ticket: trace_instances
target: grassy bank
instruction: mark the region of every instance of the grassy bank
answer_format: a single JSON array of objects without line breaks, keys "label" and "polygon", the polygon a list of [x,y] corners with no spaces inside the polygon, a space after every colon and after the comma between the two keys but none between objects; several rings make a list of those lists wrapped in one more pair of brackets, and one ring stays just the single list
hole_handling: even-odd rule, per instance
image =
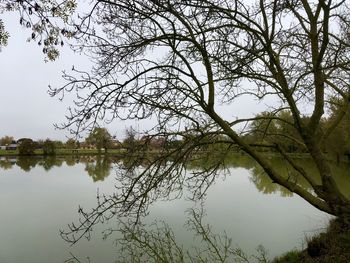
[{"label": "grassy bank", "polygon": [[342,227],[336,220],[332,220],[329,226],[326,231],[306,240],[307,242],[307,248],[301,251],[291,251],[273,260],[272,263],[350,263],[350,229]]}]

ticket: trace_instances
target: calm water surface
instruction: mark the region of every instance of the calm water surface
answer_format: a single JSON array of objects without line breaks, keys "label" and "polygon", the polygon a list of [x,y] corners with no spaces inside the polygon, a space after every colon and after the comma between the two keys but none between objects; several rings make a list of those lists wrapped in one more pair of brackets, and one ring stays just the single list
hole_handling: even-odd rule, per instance
[{"label": "calm water surface", "polygon": [[[92,241],[82,240],[77,244],[71,247],[59,237],[59,230],[66,228],[67,224],[78,219],[78,205],[88,208],[96,207],[96,193],[113,193],[115,183],[113,162],[96,162],[91,159],[49,159],[45,161],[41,159],[4,159],[0,160],[0,263],[18,263],[63,262],[69,258],[71,252],[83,262],[112,262],[119,257],[112,235],[104,241],[101,232],[109,226],[101,224],[94,228]],[[233,240],[233,244],[240,247],[248,254],[254,253],[255,248],[261,244],[268,250],[270,258],[294,248],[302,248],[304,237],[319,231],[327,225],[330,216],[317,210],[297,196],[274,185],[253,165],[236,161],[230,169],[230,175],[219,178],[209,190],[205,204],[206,211],[205,222],[212,225],[214,232],[219,233],[225,232]],[[179,242],[189,249],[195,241],[193,235],[184,226],[186,219],[186,209],[192,207],[193,203],[184,199],[167,202],[157,202],[152,206],[149,217],[144,221],[163,220],[171,226]],[[349,180],[340,174],[339,179],[344,186],[344,192],[350,194]],[[308,162],[304,160],[304,166],[309,166]]]}]

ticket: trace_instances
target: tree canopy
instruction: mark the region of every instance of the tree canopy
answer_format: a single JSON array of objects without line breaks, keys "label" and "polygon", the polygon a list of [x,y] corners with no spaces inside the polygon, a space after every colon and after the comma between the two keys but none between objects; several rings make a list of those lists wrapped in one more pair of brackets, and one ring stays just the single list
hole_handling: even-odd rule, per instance
[{"label": "tree canopy", "polygon": [[35,149],[37,148],[36,143],[31,139],[27,138],[23,138],[19,140],[18,141],[18,151],[19,155],[30,155],[34,154]]},{"label": "tree canopy", "polygon": [[100,153],[101,151],[101,149],[104,148],[106,153],[109,146],[110,148],[112,137],[106,128],[95,127],[86,139],[86,142],[91,144],[95,146],[98,150]]},{"label": "tree canopy", "polygon": [[55,142],[51,141],[50,139],[46,139],[43,143],[42,147],[43,151],[43,154],[46,155],[55,155],[56,151],[56,147]]},{"label": "tree canopy", "polygon": [[345,105],[343,100],[339,99],[331,98],[332,104],[330,110],[330,116],[328,120],[325,125],[329,126],[335,122],[339,123],[331,129],[333,129],[330,133],[328,138],[325,143],[325,147],[328,152],[335,154],[338,161],[342,155],[350,153],[350,111],[349,107]]},{"label": "tree canopy", "polygon": [[[224,167],[224,154],[201,171],[193,171],[190,176],[184,177],[190,160],[204,147],[216,143],[223,145],[227,153],[238,148],[253,158],[272,181],[297,194],[319,209],[350,222],[350,201],[340,190],[334,179],[330,164],[323,150],[323,146],[340,124],[345,114],[340,114],[326,126],[321,123],[325,113],[334,103],[334,96],[339,102],[341,113],[348,107],[350,100],[350,9],[345,0],[294,1],[288,0],[253,1],[233,0],[194,0],[190,1],[170,0],[134,0],[100,1],[96,0],[89,6],[90,10],[69,24],[74,25],[74,46],[89,54],[95,63],[91,72],[83,72],[73,67],[73,73],[63,75],[67,82],[65,86],[51,89],[51,95],[62,95],[66,92],[76,91],[78,95],[64,128],[79,132],[94,125],[101,119],[109,121],[130,119],[156,121],[155,127],[145,133],[164,138],[165,143],[177,137],[183,139],[176,149],[163,149],[156,158],[148,160],[147,165],[142,171],[126,170],[135,175],[117,177],[121,182],[116,194],[109,197],[90,213],[82,212],[83,218],[80,225],[71,229],[84,235],[89,227],[102,217],[109,218],[115,216],[136,215],[136,222],[147,210],[147,206],[158,198],[168,198],[174,193],[181,194],[184,186],[188,184],[194,198],[202,198],[207,189],[215,180],[218,169]],[[312,187],[306,190],[301,184],[278,171],[260,150],[262,146],[273,148],[295,172]],[[310,156],[316,167],[320,180],[316,180],[287,154],[286,144],[292,141]],[[267,105],[266,112],[255,117],[237,116],[231,108],[247,96]],[[283,140],[264,140],[252,143],[246,138],[252,127],[268,131],[270,138],[283,138]],[[266,125],[251,125],[263,119],[276,125],[274,130],[266,130]],[[221,111],[223,104],[231,112],[229,117]],[[288,111],[288,116],[280,117]]]}]

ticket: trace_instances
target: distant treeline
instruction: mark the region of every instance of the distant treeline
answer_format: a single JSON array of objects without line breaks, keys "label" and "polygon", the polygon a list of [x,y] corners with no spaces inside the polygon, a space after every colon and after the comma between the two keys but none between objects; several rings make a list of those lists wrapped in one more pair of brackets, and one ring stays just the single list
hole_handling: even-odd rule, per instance
[{"label": "distant treeline", "polygon": [[[200,131],[195,131],[191,133],[186,132],[186,136],[162,136],[162,134],[150,135],[140,135],[131,127],[125,131],[125,139],[122,141],[117,140],[115,136],[111,136],[110,132],[105,128],[95,127],[85,139],[81,141],[71,138],[64,142],[50,139],[34,141],[29,138],[23,138],[16,140],[11,136],[5,136],[0,139],[0,144],[1,148],[0,155],[5,155],[8,150],[13,154],[24,155],[42,154],[44,155],[65,154],[79,154],[90,153],[95,154],[108,153],[108,150],[118,150],[129,153],[149,151],[158,151],[176,149],[174,148],[188,147],[193,141],[196,144],[194,152],[199,154],[208,153],[214,158],[213,153],[225,154],[227,152],[238,152],[241,150],[226,136],[216,133],[202,137]],[[259,147],[260,151],[273,152],[277,151],[275,146],[287,153],[308,153],[298,130],[298,125],[305,125],[310,121],[308,116],[304,116],[297,124],[289,110],[278,110],[280,111],[263,112],[248,121],[246,127],[242,130],[244,140],[249,144],[253,146]],[[323,135],[322,148],[323,152],[333,155],[338,161],[345,156],[350,156],[350,113],[337,106],[337,100],[333,99],[332,107],[329,116],[321,121],[322,127],[319,132],[325,130],[332,131]]]}]

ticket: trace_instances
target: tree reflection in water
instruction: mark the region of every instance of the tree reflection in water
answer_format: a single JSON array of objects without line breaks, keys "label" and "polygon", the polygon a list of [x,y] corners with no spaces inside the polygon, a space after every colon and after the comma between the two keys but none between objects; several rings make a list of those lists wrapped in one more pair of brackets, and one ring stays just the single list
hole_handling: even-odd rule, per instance
[{"label": "tree reflection in water", "polygon": [[40,162],[41,158],[34,157],[20,156],[17,159],[16,164],[19,168],[20,167],[23,171],[28,172],[35,167]]},{"label": "tree reflection in water", "polygon": [[6,170],[11,168],[15,165],[19,167],[26,172],[32,171],[31,170],[36,167],[42,167],[45,171],[49,171],[55,167],[61,167],[64,163],[68,166],[73,166],[79,163],[85,164],[85,170],[89,176],[93,179],[94,182],[103,180],[110,175],[112,168],[112,164],[119,161],[115,157],[101,156],[44,156],[19,156],[17,157],[5,157],[0,160],[0,169]]},{"label": "tree reflection in water", "polygon": [[[0,160],[0,168],[4,170],[12,169],[15,164],[24,171],[28,172],[37,166],[43,167],[47,172],[54,167],[60,167],[64,163],[68,166],[73,166],[79,163],[85,164],[85,170],[94,182],[102,181],[110,175],[113,168],[113,164],[118,164],[120,169],[127,170],[131,176],[134,170],[143,166],[142,163],[131,160],[118,158],[111,156],[52,156],[42,157],[34,156],[2,157]],[[245,155],[239,154],[235,154],[226,157],[224,164],[225,173],[229,172],[232,176],[233,168],[244,168],[249,170],[251,175],[250,179],[254,184],[258,190],[265,194],[270,194],[278,192],[285,197],[294,195],[285,188],[279,185],[274,183],[252,159]],[[271,157],[270,161],[276,169],[283,172],[288,179],[303,187],[304,189],[311,190],[311,188],[307,181],[297,175],[297,174],[283,159]],[[350,197],[350,181],[347,174],[350,164],[344,162],[342,163],[334,163],[332,167],[337,182],[345,195]],[[310,159],[297,159],[297,163],[311,174],[314,174],[316,180],[321,180],[317,176],[316,168]],[[208,160],[199,162],[193,161],[188,168],[194,171],[200,168],[204,168],[211,165],[209,158]]]},{"label": "tree reflection in water", "polygon": [[16,162],[17,161],[12,158],[6,157],[2,157],[0,160],[0,168],[4,169],[2,170],[7,170],[12,169],[13,166]]},{"label": "tree reflection in water", "polygon": [[[254,183],[257,189],[265,194],[269,194],[279,192],[281,196],[286,197],[293,196],[293,193],[281,186],[272,182],[272,181],[262,170],[258,165],[254,165],[254,166],[250,168],[251,176],[250,180]],[[270,160],[276,169],[285,175],[288,180],[296,184],[309,191],[312,189],[308,182],[303,178],[299,176],[295,170],[290,167],[287,163],[282,160],[278,158],[271,158]],[[338,163],[334,162],[331,166],[334,174],[335,180],[339,187],[341,192],[346,196],[350,197],[350,180],[348,180],[348,174],[349,164],[344,162],[342,163]],[[313,178],[317,181],[321,180],[317,173],[317,169],[315,165],[311,159],[306,158],[296,160],[296,163],[311,175],[313,175]]]},{"label": "tree reflection in water", "polygon": [[[41,167],[47,171],[55,167],[65,164],[71,166],[79,163],[85,165],[85,170],[94,182],[103,180],[111,174],[111,171],[119,171],[124,176],[124,180],[131,180],[137,176],[139,171],[143,169],[142,163],[119,159],[109,156],[104,157],[88,156],[51,156],[46,158],[42,157],[1,158],[0,163],[0,169],[9,169],[15,165],[25,171],[29,171],[35,167]],[[289,191],[272,182],[262,171],[256,163],[246,156],[240,154],[225,156],[224,168],[231,173],[230,176],[235,176],[235,168],[244,168],[250,170],[250,179],[254,184],[258,190],[266,194],[275,193],[279,193],[283,196],[287,197],[292,195]],[[150,242],[156,245],[158,241],[171,244],[175,239],[174,235],[167,225],[156,225],[154,230],[145,229],[140,225],[130,228],[131,224],[125,224],[126,221],[120,223],[122,227],[118,231],[123,233],[123,239],[119,240],[123,244],[131,249],[129,252],[137,252],[136,247],[142,245],[139,242],[146,239]],[[350,194],[350,184],[347,175],[349,164],[345,163],[341,163],[332,167],[343,192],[348,195]],[[270,159],[276,169],[283,171],[289,179],[306,189],[310,189],[307,183],[296,176],[282,159],[271,158]],[[195,233],[199,233],[201,239],[206,233],[207,228],[199,228],[198,222],[202,223],[201,219],[197,215],[199,214],[191,213],[189,219],[192,223],[192,229]],[[174,187],[180,186],[174,182],[160,182],[168,185],[158,185],[159,192],[154,192],[152,198],[159,199],[160,196],[169,197],[169,192],[161,190],[170,185]],[[205,162],[192,162],[187,171],[194,171],[211,166],[210,158]],[[307,159],[301,159],[297,161],[301,167],[311,172],[315,169],[313,163]],[[162,251],[166,247],[160,248],[159,253],[173,253],[188,253],[185,251]],[[146,253],[149,247],[140,247],[138,248],[145,251],[138,252]],[[218,246],[226,250],[225,243],[218,244]],[[171,161],[164,161],[164,166],[171,165]],[[230,247],[230,251],[235,253],[240,251]],[[217,238],[219,241],[220,236],[214,235],[209,238]],[[114,164],[119,164],[118,170],[114,168]],[[100,199],[99,202],[104,203],[106,200]],[[197,256],[206,255],[201,252]],[[126,177],[125,169],[129,172]],[[215,180],[219,177],[211,177]],[[138,187],[144,187],[141,183]],[[225,236],[222,240],[226,242]],[[207,255],[206,258],[210,257],[212,255]],[[156,177],[154,183],[157,183]],[[171,248],[176,250],[176,247]]]},{"label": "tree reflection in water", "polygon": [[50,170],[54,167],[59,167],[63,165],[64,160],[60,158],[56,158],[56,156],[52,155],[54,156],[46,156],[39,162],[40,166],[41,166],[46,170],[44,171],[48,171]]},{"label": "tree reflection in water", "polygon": [[87,171],[88,175],[92,178],[94,182],[98,181],[102,181],[107,177],[109,176],[112,168],[112,160],[106,156],[105,157],[97,156],[96,161],[90,162],[86,162],[85,167],[85,171]]},{"label": "tree reflection in water", "polygon": [[[151,225],[145,226],[141,224],[135,225],[131,225],[119,220],[120,227],[117,231],[119,232],[121,237],[115,241],[119,249],[118,259],[115,263],[142,262],[175,262],[179,263],[192,262],[218,262],[223,263],[227,262],[246,263],[255,262],[264,263],[268,263],[267,252],[262,246],[258,246],[254,255],[250,256],[246,254],[239,248],[233,246],[232,241],[225,233],[221,234],[214,233],[211,227],[204,223],[204,214],[203,205],[198,209],[190,209],[187,211],[188,219],[185,226],[187,230],[194,234],[194,239],[200,242],[189,250],[179,244],[173,231],[166,222],[155,222]],[[105,233],[106,237],[114,232],[112,230]]]}]

